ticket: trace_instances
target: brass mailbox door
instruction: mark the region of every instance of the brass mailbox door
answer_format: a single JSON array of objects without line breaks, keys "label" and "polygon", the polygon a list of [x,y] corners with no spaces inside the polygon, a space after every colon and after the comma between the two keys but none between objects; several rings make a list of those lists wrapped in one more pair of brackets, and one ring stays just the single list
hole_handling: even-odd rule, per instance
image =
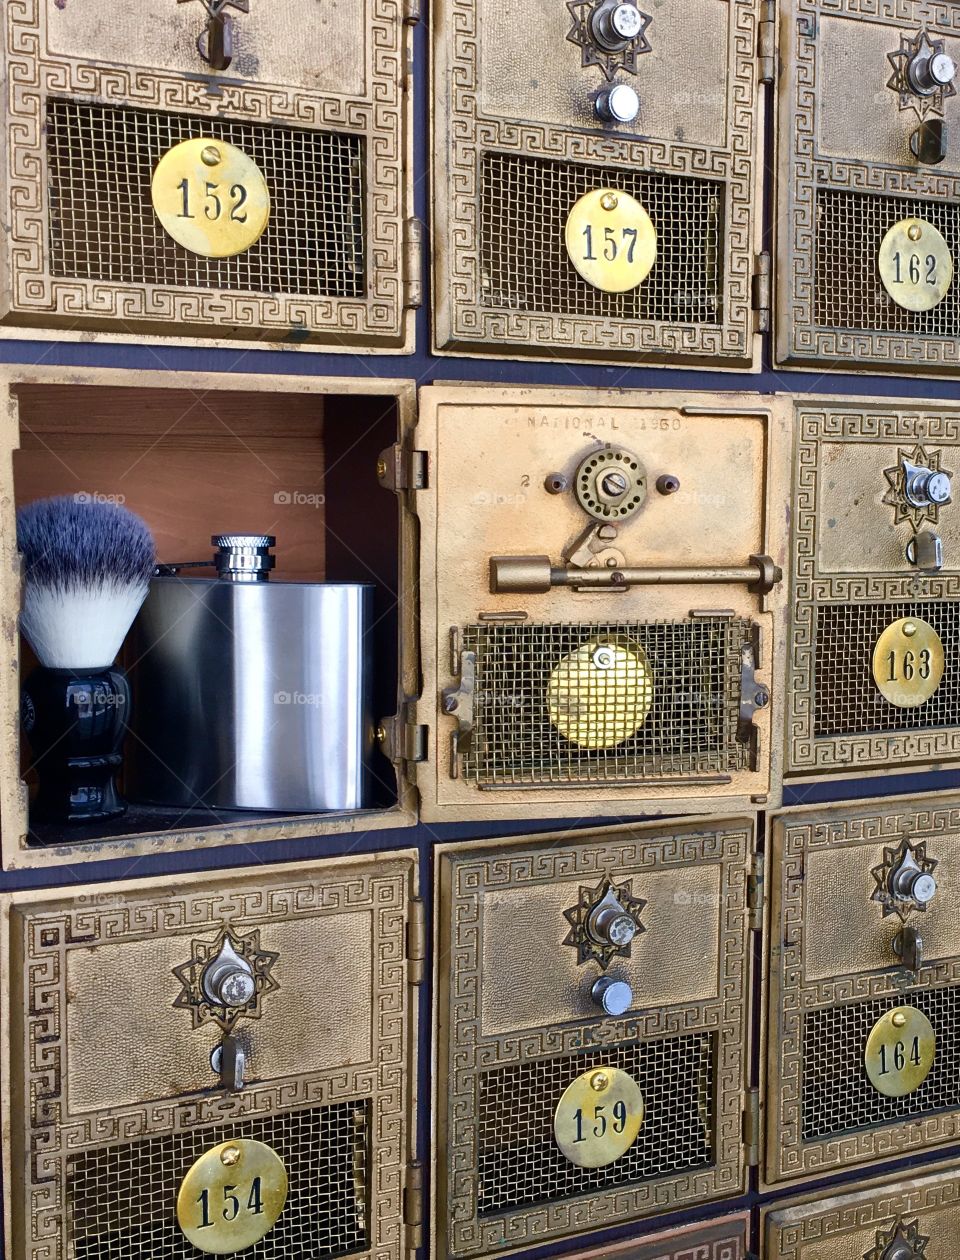
[{"label": "brass mailbox door", "polygon": [[416,442],[422,473],[414,500],[421,520],[420,586],[424,676],[417,721],[426,758],[415,768],[425,820],[586,815],[647,810],[662,813],[753,808],[779,799],[780,638],[786,524],[784,514],[787,403],[753,396],[438,386],[422,389]]},{"label": "brass mailbox door", "polygon": [[589,1248],[567,1254],[570,1260],[746,1260],[748,1251],[747,1240],[748,1216],[737,1215],[726,1217],[704,1225],[692,1226],[646,1235],[643,1239]]},{"label": "brass mailbox door", "polygon": [[954,5],[905,0],[894,6],[879,6],[868,0],[850,0],[841,6],[826,0],[788,0],[781,13],[776,214],[776,357],[779,364],[883,372],[953,374],[960,365],[960,278],[953,275],[960,257],[960,101],[954,84],[960,52],[960,17]]},{"label": "brass mailbox door", "polygon": [[769,1183],[807,1176],[954,1143],[960,1135],[960,1043],[957,1014],[960,977],[960,796],[938,795],[786,810],[774,818],[772,851],[766,881],[770,889],[769,970],[767,1029],[766,1176]]},{"label": "brass mailbox door", "polygon": [[435,954],[434,1245],[440,1257],[485,1256],[738,1192],[745,1187],[746,1042],[750,967],[748,889],[754,822],[745,818],[619,827],[438,848]]},{"label": "brass mailbox door", "polygon": [[773,7],[758,0],[666,0],[659,4],[593,0],[517,5],[505,0],[455,0],[433,8],[434,344],[438,352],[696,364],[759,370],[758,332],[769,258],[759,258],[762,84],[772,72]]},{"label": "brass mailbox door", "polygon": [[419,288],[407,150],[409,28],[402,0],[341,0],[304,6],[299,0],[140,0],[128,6],[108,0],[32,0],[2,6],[5,111],[0,191],[2,324],[65,332],[263,341],[316,348],[403,350],[413,333],[407,309]]},{"label": "brass mailbox door", "polygon": [[960,1195],[955,1164],[923,1176],[893,1181],[867,1183],[849,1193],[797,1203],[766,1211],[764,1216],[765,1260],[940,1260],[960,1255]]},{"label": "brass mailbox door", "polygon": [[262,1238],[255,1254],[265,1258],[351,1254],[396,1260],[407,1254],[401,1203],[414,1147],[410,1116],[413,1099],[417,963],[406,946],[417,942],[415,853],[408,851],[358,858],[93,886],[72,897],[56,892],[17,894],[4,902],[5,1186],[12,1217],[9,1255],[17,1260],[146,1260],[239,1250]]},{"label": "brass mailbox door", "polygon": [[960,512],[953,502],[952,478],[960,468],[960,410],[944,403],[815,399],[796,402],[790,648],[788,652],[785,774],[807,777],[857,773],[894,765],[935,766],[955,760],[960,750]]}]

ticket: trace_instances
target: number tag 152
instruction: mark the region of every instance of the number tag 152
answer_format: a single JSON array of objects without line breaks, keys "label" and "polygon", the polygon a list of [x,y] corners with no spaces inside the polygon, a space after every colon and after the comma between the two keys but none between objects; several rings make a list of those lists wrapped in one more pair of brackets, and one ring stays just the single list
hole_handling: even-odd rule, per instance
[{"label": "number tag 152", "polygon": [[269,191],[263,176],[255,164],[243,151],[223,141],[208,139],[194,139],[177,144],[161,158],[154,171],[151,187],[153,206],[163,228],[176,242],[193,253],[206,257],[223,258],[239,254],[254,245],[266,229],[270,214]]},{"label": "number tag 152", "polygon": [[286,1201],[288,1186],[286,1170],[279,1156],[266,1144],[246,1139],[235,1139],[211,1148],[196,1161],[184,1178],[177,1197],[177,1217],[181,1230],[190,1242],[201,1251],[212,1254],[229,1254],[248,1248],[265,1236],[280,1217]]},{"label": "number tag 152", "polygon": [[644,1101],[640,1088],[628,1073],[614,1067],[596,1067],[581,1074],[566,1088],[557,1106],[554,1119],[554,1135],[558,1146],[570,1162],[582,1167],[598,1168],[614,1162],[629,1150],[638,1137],[644,1118]]}]

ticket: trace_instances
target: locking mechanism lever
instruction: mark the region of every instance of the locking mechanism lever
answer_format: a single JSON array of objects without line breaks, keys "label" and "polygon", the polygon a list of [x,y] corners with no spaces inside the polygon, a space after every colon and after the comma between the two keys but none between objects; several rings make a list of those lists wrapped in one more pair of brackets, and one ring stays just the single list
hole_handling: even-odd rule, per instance
[{"label": "locking mechanism lever", "polygon": [[905,925],[894,939],[893,944],[894,951],[904,967],[910,971],[917,972],[921,968],[923,959],[923,940],[917,928],[912,925]]},{"label": "locking mechanism lever", "polygon": [[221,1086],[229,1092],[241,1092],[244,1086],[244,1077],[246,1062],[246,1056],[236,1037],[231,1034],[225,1036],[221,1044],[214,1049],[210,1059],[211,1067],[220,1076]]},{"label": "locking mechanism lever", "polygon": [[495,556],[490,559],[490,588],[493,593],[515,593],[538,594],[557,588],[621,590],[633,586],[688,584],[746,584],[751,592],[765,594],[782,581],[782,569],[767,555],[750,555],[748,565],[736,567],[672,567],[668,568],[552,566],[549,556]]}]

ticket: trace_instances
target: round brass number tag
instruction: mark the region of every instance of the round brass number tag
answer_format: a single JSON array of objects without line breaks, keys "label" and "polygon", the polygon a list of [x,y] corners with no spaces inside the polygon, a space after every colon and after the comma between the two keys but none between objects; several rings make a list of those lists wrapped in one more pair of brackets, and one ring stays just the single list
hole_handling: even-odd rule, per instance
[{"label": "round brass number tag", "polygon": [[565,225],[565,245],[573,266],[588,283],[606,292],[622,293],[637,287],[649,274],[657,256],[657,236],[655,227],[645,209],[635,198],[624,192],[612,189],[598,189],[583,195],[572,207]]},{"label": "round brass number tag", "polygon": [[242,253],[256,243],[267,226],[270,214],[270,199],[268,187],[258,167],[243,151],[223,141],[206,138],[186,140],[170,149],[159,161],[154,171],[151,189],[154,209],[164,229],[174,240],[193,253],[207,257],[224,258]]},{"label": "round brass number tag", "polygon": [[874,680],[882,695],[896,707],[907,708],[919,706],[932,696],[942,680],[945,662],[943,644],[938,634],[930,624],[918,618],[903,618],[887,626],[878,638],[873,651],[872,666]]},{"label": "round brass number tag", "polygon": [[549,717],[562,735],[582,748],[595,749],[610,748],[635,734],[647,716],[653,700],[653,674],[647,658],[640,645],[616,638],[604,641],[591,640],[561,659],[551,673],[546,695]]},{"label": "round brass number tag", "polygon": [[878,1020],[869,1034],[864,1053],[865,1067],[869,1079],[879,1093],[888,1097],[900,1097],[910,1094],[921,1086],[935,1063],[936,1039],[934,1029],[925,1015],[914,1007],[902,1006],[889,1011]]},{"label": "round brass number tag", "polygon": [[554,1132],[556,1143],[568,1160],[580,1167],[599,1168],[618,1160],[635,1143],[644,1119],[644,1102],[640,1088],[629,1074],[617,1068],[597,1067],[582,1073],[565,1090],[558,1104],[554,1119]]},{"label": "round brass number tag", "polygon": [[946,240],[934,226],[922,219],[906,219],[895,224],[885,235],[881,243],[878,258],[879,271],[884,288],[896,304],[910,311],[927,311],[938,305],[944,298],[952,282],[954,265]]},{"label": "round brass number tag", "polygon": [[194,1246],[206,1253],[228,1254],[248,1248],[264,1237],[281,1216],[287,1196],[288,1180],[283,1162],[269,1146],[254,1140],[234,1139],[209,1149],[193,1165],[184,1178],[177,1197],[177,1219],[183,1233]]}]

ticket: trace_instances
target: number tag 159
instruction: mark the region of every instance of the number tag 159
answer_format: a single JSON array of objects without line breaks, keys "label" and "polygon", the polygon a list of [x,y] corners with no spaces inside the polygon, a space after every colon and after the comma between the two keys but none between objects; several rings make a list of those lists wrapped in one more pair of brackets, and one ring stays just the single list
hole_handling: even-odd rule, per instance
[{"label": "number tag 159", "polygon": [[167,152],[157,164],[152,179],[151,192],[154,209],[165,231],[179,244],[193,253],[206,257],[223,258],[239,254],[254,245],[266,229],[270,214],[269,190],[259,169],[243,151],[223,141],[202,138],[182,142]]},{"label": "number tag 159", "polygon": [[582,1167],[598,1168],[614,1162],[629,1150],[638,1137],[644,1118],[644,1101],[640,1088],[628,1073],[614,1067],[597,1067],[580,1074],[565,1090],[557,1106],[554,1119],[554,1136],[559,1148],[572,1163]]},{"label": "number tag 159", "polygon": [[177,1217],[181,1230],[190,1242],[201,1251],[212,1254],[229,1254],[248,1248],[265,1236],[278,1220],[286,1203],[288,1180],[282,1160],[268,1145],[248,1139],[234,1139],[209,1149],[193,1164],[181,1184],[177,1200]]}]

